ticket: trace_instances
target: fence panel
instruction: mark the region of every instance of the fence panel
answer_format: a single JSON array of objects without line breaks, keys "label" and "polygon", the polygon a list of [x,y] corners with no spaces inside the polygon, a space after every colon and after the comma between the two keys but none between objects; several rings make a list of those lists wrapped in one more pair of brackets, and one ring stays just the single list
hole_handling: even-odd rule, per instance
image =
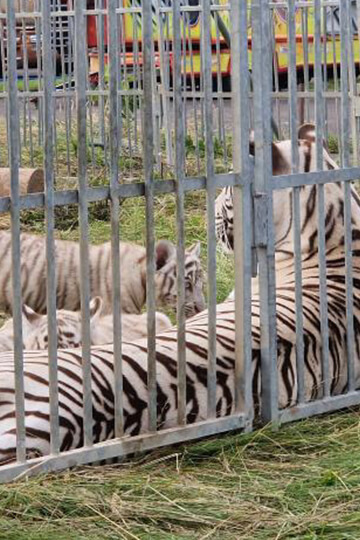
[{"label": "fence panel", "polygon": [[[328,0],[272,2],[267,0],[178,2],[125,0],[67,0],[23,2],[19,12],[11,0],[0,11],[0,49],[3,80],[0,86],[6,144],[0,146],[0,164],[11,168],[11,197],[0,197],[0,215],[11,214],[14,353],[0,357],[0,371],[13,362],[16,461],[0,466],[1,482],[33,473],[60,469],[238,429],[251,430],[254,413],[253,397],[260,403],[262,422],[282,423],[360,403],[357,381],[356,220],[351,183],[360,177],[356,71],[358,49],[357,2]],[[30,223],[46,233],[46,281],[48,332],[46,375],[35,372],[42,353],[22,351],[22,271],[26,255],[21,250],[21,228]],[[77,351],[58,351],[56,338],[59,268],[55,251],[55,238],[79,224],[79,287],[81,298],[82,348]],[[135,218],[135,204],[141,204],[142,236],[146,244],[144,286],[147,308],[147,340],[131,346],[124,339],[121,244]],[[90,301],[94,279],[91,257],[90,232],[99,215],[101,204],[111,241],[113,345],[92,348]],[[176,244],[176,329],[167,340],[156,335],[157,221],[172,195],[174,214],[166,225]],[[189,203],[199,206],[206,227],[197,234],[206,246],[208,309],[200,330],[192,331],[186,320],[186,249],[188,238],[187,210]],[[226,295],[217,285],[223,259],[216,247],[216,194],[223,187],[232,188],[235,282],[234,303],[221,303]],[[43,166],[46,175],[44,192],[21,195],[19,189],[19,166]],[[35,458],[30,451],[34,436],[31,391],[45,407],[40,420],[50,450]],[[304,122],[315,121],[314,141],[298,142],[298,127]],[[78,415],[80,430],[66,437],[66,410]],[[338,214],[334,218],[329,200],[340,183]],[[282,250],[281,226],[289,219],[287,249]],[[309,237],[306,214],[313,205],[312,233]],[[287,165],[279,172],[274,165],[280,152]],[[258,394],[253,380],[261,365],[261,389]],[[339,231],[338,245],[332,245],[332,226]],[[28,384],[45,380],[46,392]],[[139,431],[131,431],[136,416],[142,417]],[[167,424],[165,415],[172,406],[175,419]],[[220,393],[224,384],[231,385],[230,397]],[[205,414],[193,417],[192,402]],[[8,434],[0,434],[0,452]],[[282,141],[274,144],[277,126]],[[340,160],[341,168],[333,167],[333,158]],[[72,372],[72,384],[63,378]],[[224,378],[220,369],[230,365]],[[229,317],[219,321],[225,309]],[[98,419],[103,414],[106,430]]]},{"label": "fence panel", "polygon": [[[6,481],[36,472],[55,470],[77,464],[92,462],[236,429],[251,429],[253,417],[251,391],[251,284],[252,258],[251,189],[252,165],[249,155],[248,77],[241,76],[248,67],[246,36],[233,25],[233,76],[238,99],[233,103],[234,113],[243,119],[234,126],[234,172],[229,171],[229,141],[225,140],[223,81],[221,75],[223,40],[219,32],[219,15],[228,5],[217,5],[205,0],[195,9],[186,3],[170,5],[159,1],[152,7],[147,3],[96,0],[91,6],[85,2],[69,2],[65,11],[61,1],[51,4],[37,0],[32,10],[14,13],[13,5],[2,20],[2,30],[9,35],[6,53],[3,57],[4,85],[1,97],[7,102],[11,165],[12,171],[12,196],[0,199],[0,213],[12,212],[14,262],[14,316],[16,333],[16,373],[17,461],[0,467],[0,480]],[[146,421],[140,434],[129,438],[129,384],[124,371],[121,276],[122,205],[128,200],[142,200],[145,207],[146,237],[146,280],[148,323],[146,357]],[[41,399],[47,403],[41,430],[49,430],[50,450],[42,457],[34,457],[31,451],[32,409],[28,374],[42,353],[22,351],[21,323],[20,222],[24,225],[41,209],[46,210],[47,304],[49,332],[48,387]],[[195,422],[191,418],[188,353],[189,338],[185,322],[185,250],[187,239],[186,206],[190,196],[199,191],[207,197],[204,212],[208,215],[207,244],[209,307],[207,319],[209,353],[205,379],[207,412]],[[177,288],[176,427],[161,426],[162,396],[161,364],[156,335],[155,236],[155,211],[159,195],[176,194]],[[218,419],[219,395],[219,364],[216,321],[217,313],[215,213],[215,198],[218,189],[233,185],[237,202],[234,238],[237,265],[244,270],[237,275],[235,290],[237,316],[235,346],[235,405],[228,416]],[[54,240],[62,229],[62,216],[72,205],[77,209],[80,241],[79,245],[82,341],[81,352],[57,350],[56,336],[59,269]],[[104,351],[91,348],[92,329],[89,304],[94,276],[90,267],[91,249],[89,238],[92,222],[92,203],[110,202],[111,271],[115,285],[112,291],[114,343]],[[100,443],[96,426],[99,401],[108,399],[108,392],[99,398],[99,381],[105,380],[95,364],[101,353],[109,359],[113,375],[108,384],[113,390],[113,433]],[[26,160],[45,169],[45,192],[19,196],[18,172],[21,138],[22,165]],[[16,66],[16,22],[30,19],[37,32],[33,39],[37,56],[35,71],[29,66],[29,51],[24,49],[23,67]],[[77,443],[68,449],[64,437],[64,411],[70,411],[68,399],[74,395],[74,414],[80,401],[81,434]],[[238,27],[247,28],[248,10],[234,2],[232,6]],[[93,38],[90,22],[95,24],[95,36],[103,43],[96,52],[90,52],[90,62],[84,62]],[[156,132],[164,126],[166,158],[158,160],[162,143]],[[190,38],[195,19],[201,29],[202,39],[197,44]],[[186,153],[187,145],[191,145],[196,167],[190,163]],[[162,28],[158,41],[154,36],[154,17]],[[75,377],[70,386],[64,379],[73,368]],[[93,88],[94,66],[98,69],[98,85]],[[158,104],[171,119],[158,116]],[[142,158],[134,172],[135,153]],[[132,63],[131,85],[128,65],[129,57]],[[18,111],[22,116],[21,127],[17,122]],[[101,180],[94,184],[95,172]],[[156,64],[159,52],[163,60]]]},{"label": "fence panel", "polygon": [[[283,404],[282,390],[278,390],[278,422],[283,423],[360,403],[360,394],[357,390],[356,348],[358,340],[355,329],[357,323],[356,304],[356,232],[357,216],[353,200],[357,198],[350,183],[359,178],[357,146],[355,128],[357,120],[351,108],[355,90],[354,23],[357,13],[353,10],[355,3],[349,0],[339,3],[323,3],[319,0],[305,4],[289,1],[282,15],[288,19],[289,90],[291,149],[291,169],[286,173],[268,179],[274,203],[274,217],[279,210],[276,204],[283,190],[291,197],[293,216],[294,273],[289,290],[294,286],[294,329],[290,330],[290,322],[283,318],[285,305],[292,309],[285,299],[286,281],[281,269],[280,255],[276,257],[276,285],[273,289],[276,296],[278,347],[278,370],[281,364],[284,344],[284,327],[296,337],[296,366],[292,383],[297,390],[296,399],[292,396],[291,405]],[[299,172],[297,129],[302,120],[302,111],[296,108],[296,100],[304,94],[296,88],[296,60],[298,43],[296,13],[303,9],[307,13],[301,17],[303,35],[308,32],[309,12],[314,14],[314,92],[313,97],[315,124],[314,139],[316,151],[311,157],[316,166],[305,162],[305,171]],[[315,190],[314,203],[316,226],[316,241],[311,254],[304,251],[307,240],[305,222],[309,207],[299,204],[312,185]],[[329,223],[331,203],[340,183],[342,196],[341,209],[333,225],[341,227],[341,235],[335,244]],[[329,109],[335,111],[339,128],[338,149],[330,148]],[[336,92],[329,92],[329,70],[328,59],[330,52],[333,56],[333,78]],[[331,149],[342,166],[338,169],[329,161]],[[316,338],[317,356],[312,357],[309,342]],[[305,80],[305,99],[309,98],[309,76]],[[279,248],[279,241],[275,230],[275,255]],[[328,29],[329,24],[332,43],[327,43]],[[335,109],[330,104],[329,97],[335,100]],[[285,384],[279,372],[279,381]],[[342,283],[344,287],[337,287],[336,283]],[[277,10],[275,1],[271,7]],[[267,267],[273,263],[266,260]],[[305,61],[305,72],[309,70]],[[309,260],[313,265],[309,271]],[[305,108],[309,110],[309,100]]]}]

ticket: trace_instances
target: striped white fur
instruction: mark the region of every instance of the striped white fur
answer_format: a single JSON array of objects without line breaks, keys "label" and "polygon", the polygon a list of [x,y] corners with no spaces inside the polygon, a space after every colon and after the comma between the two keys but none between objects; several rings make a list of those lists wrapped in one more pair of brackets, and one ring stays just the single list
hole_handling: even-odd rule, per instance
[{"label": "striped white fur", "polygon": [[[347,381],[346,302],[343,220],[343,192],[339,185],[328,185],[326,189],[326,233],[327,275],[331,393],[337,394],[346,390]],[[294,260],[288,248],[291,236],[289,210],[291,206],[291,192],[274,192],[274,214],[281,215],[287,223],[285,236],[281,219],[276,222],[277,245],[280,249],[277,264],[276,289],[279,407],[297,404]],[[316,192],[312,186],[303,188],[301,197],[303,249],[302,255],[305,375],[305,392],[307,400],[322,397],[321,339],[319,305],[319,272],[317,250],[317,201]],[[41,352],[26,352],[24,356],[25,374],[26,447],[29,456],[49,454],[49,433],[48,354]],[[83,446],[82,399],[82,364],[81,349],[58,352],[61,451]],[[125,434],[134,435],[148,430],[148,415],[147,372],[148,352],[146,339],[123,345],[122,365],[123,371]],[[186,410],[188,423],[204,420],[207,414],[207,369],[208,342],[207,311],[187,320],[186,344],[187,406]],[[92,347],[91,359],[92,367],[93,425],[94,443],[114,436],[114,363],[113,346]],[[219,417],[231,414],[234,410],[235,317],[233,301],[229,301],[217,306],[216,342],[217,346],[217,369],[216,410]],[[175,427],[177,420],[177,331],[174,327],[156,337],[157,409],[159,427]],[[3,462],[14,459],[16,443],[16,419],[14,385],[14,362],[11,354],[0,354],[0,458]],[[356,387],[360,387],[360,206],[356,193],[352,191],[355,358],[355,374]],[[258,288],[254,282],[251,312],[252,320],[253,394],[256,406],[260,399],[261,373],[259,305]],[[278,171],[279,159],[290,168],[288,157],[282,153],[286,145],[280,144],[274,152],[274,171]],[[309,140],[307,145],[300,145],[300,152],[308,149],[313,160],[316,148]],[[324,162],[328,155],[324,149]]]},{"label": "striped white fur", "polygon": [[[45,238],[27,234],[21,234],[21,263],[22,301],[38,313],[46,313],[46,263]],[[146,301],[146,251],[144,247],[132,244],[120,243],[121,308],[124,313],[140,313]],[[75,311],[80,309],[80,261],[79,244],[75,242],[56,240],[57,308]],[[157,306],[176,309],[177,299],[177,289],[176,272],[177,264],[175,247],[169,241],[161,240],[156,244],[156,263],[155,286]],[[101,245],[91,245],[89,249],[91,297],[99,296],[104,300],[104,314],[112,312],[112,281],[111,244],[108,242]],[[200,257],[200,244],[196,244],[187,250],[185,256],[186,302],[186,316],[189,317],[203,310],[205,306],[202,288],[203,284]],[[12,301],[11,258],[11,236],[9,232],[0,231],[0,309],[11,310]]]},{"label": "striped white fur", "polygon": [[[23,347],[27,350],[44,350],[48,348],[48,331],[47,316],[36,313],[24,304],[22,317]],[[56,314],[57,326],[57,345],[60,349],[81,347],[82,342],[81,323],[81,313],[65,310],[58,310]],[[102,315],[102,300],[97,296],[90,303],[90,322],[91,344],[96,345],[108,344],[113,342],[113,314]],[[122,340],[129,341],[139,339],[147,336],[147,313],[141,314],[122,314],[121,322]],[[13,350],[14,346],[13,318],[7,320],[0,330],[0,352]],[[157,331],[161,332],[173,325],[170,320],[164,313],[156,312],[155,317]]]}]

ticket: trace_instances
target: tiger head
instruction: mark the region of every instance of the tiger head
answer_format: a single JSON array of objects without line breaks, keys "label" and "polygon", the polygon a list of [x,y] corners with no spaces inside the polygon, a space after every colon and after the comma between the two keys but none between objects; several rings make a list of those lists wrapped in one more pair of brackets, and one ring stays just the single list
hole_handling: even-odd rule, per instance
[{"label": "tiger head", "polygon": [[[22,310],[22,322],[23,344],[24,349],[29,350],[44,350],[48,348],[48,322],[47,315],[38,314],[27,305],[23,305]],[[59,349],[80,347],[82,343],[81,320],[81,312],[76,312],[65,310],[57,310],[56,315],[57,337],[57,346]],[[13,350],[13,341],[14,337],[13,328],[13,319],[9,319],[0,330],[0,351]],[[90,330],[97,325],[102,309],[102,301],[98,296],[90,301]]]},{"label": "tiger head", "polygon": [[[22,310],[23,349],[28,350],[47,350],[49,345],[47,315],[38,314],[25,304]],[[57,349],[80,348],[82,344],[81,319],[81,311],[57,310],[56,314],[57,336]],[[91,345],[98,346],[113,343],[113,314],[102,315],[103,303],[101,297],[96,297],[90,301],[90,327]],[[121,314],[121,333],[123,341],[133,341],[146,337],[148,332],[147,323],[147,313],[140,314]],[[8,319],[0,330],[0,352],[5,352],[14,349],[13,319]],[[172,326],[170,319],[164,313],[155,312],[156,329],[159,334]]]},{"label": "tiger head", "polygon": [[[279,257],[293,256],[294,251],[292,222],[293,216],[293,190],[289,188],[273,190],[273,219],[275,243],[275,248]],[[305,185],[300,188],[301,219],[300,228],[302,232],[302,252],[310,252],[317,248],[317,187],[312,185]],[[233,187],[225,187],[216,199],[216,235],[218,241],[225,252],[232,252],[234,247],[234,222]],[[336,218],[342,207],[342,187],[338,184],[325,184],[325,205],[327,246],[338,245],[343,233],[343,226],[339,219],[336,227]],[[315,126],[311,124],[301,126],[298,133],[299,171],[304,173],[316,170]],[[291,173],[291,140],[272,143],[272,158],[273,176],[277,176]],[[339,168],[327,151],[326,145],[324,142],[323,153],[323,170],[331,170]],[[255,147],[254,142],[250,141],[249,154],[255,155]],[[357,204],[355,200],[356,196],[354,191],[353,196],[353,204]]]},{"label": "tiger head", "polygon": [[[160,240],[156,245],[156,272],[155,276],[156,298],[157,305],[176,310],[177,306],[177,265],[176,250],[172,243],[165,240]],[[199,313],[205,309],[205,301],[203,293],[203,276],[200,258],[200,243],[198,242],[185,251],[185,314],[187,318]]]}]

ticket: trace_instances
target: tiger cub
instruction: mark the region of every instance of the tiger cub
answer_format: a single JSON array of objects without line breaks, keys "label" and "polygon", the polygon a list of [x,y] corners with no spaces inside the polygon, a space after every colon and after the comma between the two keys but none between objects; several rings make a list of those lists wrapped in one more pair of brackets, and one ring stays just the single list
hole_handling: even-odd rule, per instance
[{"label": "tiger cub", "polygon": [[[47,316],[39,314],[24,304],[22,312],[23,346],[24,350],[44,350],[48,348],[48,331]],[[57,326],[57,345],[59,349],[80,347],[82,343],[81,326],[81,313],[65,310],[58,310],[56,314]],[[90,321],[91,345],[101,345],[113,343],[113,314],[102,315],[103,302],[99,296],[90,301]],[[122,314],[121,321],[122,341],[131,341],[142,338],[147,336],[147,313],[141,314]],[[0,352],[13,350],[13,319],[8,319],[0,330]],[[162,332],[173,325],[170,320],[164,313],[156,312],[155,315],[157,332]]]},{"label": "tiger cub", "polygon": [[[46,313],[46,265],[45,238],[28,234],[21,234],[21,265],[22,301],[38,313]],[[124,313],[140,313],[146,301],[146,248],[137,245],[120,243],[121,308]],[[71,241],[56,240],[57,308],[75,311],[80,310],[80,261],[79,244]],[[156,245],[156,270],[155,279],[156,305],[160,307],[176,309],[177,299],[177,286],[176,273],[177,267],[176,250],[173,244],[165,240],[160,240]],[[100,296],[103,300],[103,314],[112,312],[112,281],[111,244],[108,242],[101,245],[90,245],[89,249],[91,297]],[[205,309],[205,302],[203,294],[203,281],[200,258],[200,242],[185,251],[185,270],[186,290],[185,294],[186,316],[189,317]],[[0,309],[11,312],[12,300],[11,275],[11,234],[0,230]]]}]

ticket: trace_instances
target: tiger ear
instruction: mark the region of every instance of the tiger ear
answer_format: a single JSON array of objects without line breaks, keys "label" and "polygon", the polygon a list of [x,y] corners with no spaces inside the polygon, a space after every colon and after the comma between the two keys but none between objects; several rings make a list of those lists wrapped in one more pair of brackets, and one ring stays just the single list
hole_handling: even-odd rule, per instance
[{"label": "tiger ear", "polygon": [[22,308],[22,312],[23,320],[25,319],[30,325],[34,325],[38,323],[42,316],[34,311],[34,310],[25,304],[23,304]]},{"label": "tiger ear", "polygon": [[[298,139],[301,140],[305,140],[311,143],[315,143],[316,139],[316,129],[315,124],[311,123],[306,123],[302,125],[301,125],[298,131]],[[323,139],[323,146],[326,151],[329,152],[327,144],[325,139]]]},{"label": "tiger ear", "polygon": [[273,175],[276,176],[289,173],[291,169],[290,165],[286,159],[283,151],[279,148],[278,144],[273,142],[272,145],[272,159]]},{"label": "tiger ear", "polygon": [[156,245],[155,250],[156,266],[156,270],[161,269],[171,258],[175,258],[176,251],[174,245],[170,242],[166,240],[160,240]]},{"label": "tiger ear", "polygon": [[93,321],[94,317],[96,319],[99,317],[103,307],[103,301],[101,297],[97,296],[91,300],[89,305],[90,311],[90,317]]},{"label": "tiger ear", "polygon": [[310,142],[315,142],[316,133],[316,129],[314,124],[312,123],[305,123],[299,127],[298,134],[298,139],[301,140],[306,140]]},{"label": "tiger ear", "polygon": [[22,309],[22,326],[23,340],[35,329],[43,316],[37,313],[24,303]]},{"label": "tiger ear", "polygon": [[[278,176],[276,175],[286,174],[290,172],[290,168],[289,164],[285,158],[284,154],[278,146],[278,144],[274,142],[271,143],[272,153],[272,157],[273,175]],[[252,136],[250,136],[249,145],[249,154],[255,157],[255,142]]]},{"label": "tiger ear", "polygon": [[201,244],[200,241],[194,244],[189,248],[187,249],[187,253],[191,254],[198,258],[200,257],[201,248]]}]

